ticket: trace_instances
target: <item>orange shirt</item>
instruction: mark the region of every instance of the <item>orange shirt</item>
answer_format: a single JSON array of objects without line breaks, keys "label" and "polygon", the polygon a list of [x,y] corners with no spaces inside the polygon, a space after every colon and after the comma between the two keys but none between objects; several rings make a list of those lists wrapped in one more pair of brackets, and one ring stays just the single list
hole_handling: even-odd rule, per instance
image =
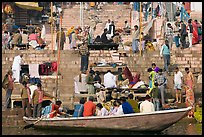
[{"label": "orange shirt", "polygon": [[96,105],[91,101],[89,101],[85,103],[84,106],[84,110],[83,114],[84,118],[86,116],[93,116],[94,115],[96,110]]},{"label": "orange shirt", "polygon": [[[58,115],[56,114],[61,114],[59,115],[63,114],[59,111],[60,106],[53,104],[52,103],[51,115],[50,113],[50,118],[52,118],[56,116]],[[53,111],[54,113],[52,113]],[[55,111],[56,112],[54,112],[54,111]]]}]

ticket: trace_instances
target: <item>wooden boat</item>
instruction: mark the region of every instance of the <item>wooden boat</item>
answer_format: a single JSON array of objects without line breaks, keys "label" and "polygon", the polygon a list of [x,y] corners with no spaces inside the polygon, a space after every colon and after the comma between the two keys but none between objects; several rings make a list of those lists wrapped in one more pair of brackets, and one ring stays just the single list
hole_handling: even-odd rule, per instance
[{"label": "wooden boat", "polygon": [[[60,117],[52,118],[43,118],[41,121],[34,125],[34,128],[54,128],[55,130],[60,127],[62,129],[68,130],[71,128],[85,128],[104,129],[119,130],[140,131],[138,132],[148,131],[159,132],[169,127],[180,120],[185,117],[191,108],[192,107],[190,107],[186,108],[174,109],[169,110],[165,110],[157,111],[149,113],[140,113],[126,114],[118,116],[98,116],[82,117],[78,117],[58,118]],[[23,117],[23,119],[27,124],[31,124],[35,122],[37,119]]]}]

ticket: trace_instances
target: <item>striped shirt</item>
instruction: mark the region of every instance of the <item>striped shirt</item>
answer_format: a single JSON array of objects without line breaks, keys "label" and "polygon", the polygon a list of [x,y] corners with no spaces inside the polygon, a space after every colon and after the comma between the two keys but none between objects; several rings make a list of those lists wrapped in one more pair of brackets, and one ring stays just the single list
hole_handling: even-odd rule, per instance
[{"label": "striped shirt", "polygon": [[169,36],[173,36],[173,30],[172,29],[168,27],[166,33],[167,38]]},{"label": "striped shirt", "polygon": [[80,55],[88,55],[89,51],[87,46],[85,45],[83,45],[79,47],[79,51]]}]

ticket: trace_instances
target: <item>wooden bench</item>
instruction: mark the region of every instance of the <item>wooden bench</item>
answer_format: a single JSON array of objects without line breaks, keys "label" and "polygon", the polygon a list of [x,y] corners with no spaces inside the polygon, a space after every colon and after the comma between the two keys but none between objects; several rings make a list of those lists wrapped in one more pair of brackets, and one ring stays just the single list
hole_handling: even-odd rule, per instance
[{"label": "wooden bench", "polygon": [[12,47],[14,47],[14,49],[24,50],[29,49],[29,45],[30,47],[29,43],[24,43],[26,44],[22,43],[24,44],[12,44]]},{"label": "wooden bench", "polygon": [[111,43],[107,44],[89,44],[88,46],[89,50],[118,50],[118,48],[119,44],[114,43]]},{"label": "wooden bench", "polygon": [[120,70],[122,71],[126,66],[127,65],[121,65],[119,66],[114,67],[110,66],[98,66],[92,67],[94,71],[98,71],[102,73],[107,73],[108,70],[112,70],[110,71],[115,74],[116,73],[117,75]]},{"label": "wooden bench", "polygon": [[14,102],[17,101],[21,101],[22,103],[22,99],[20,95],[11,95],[11,109],[15,108],[14,107]]}]

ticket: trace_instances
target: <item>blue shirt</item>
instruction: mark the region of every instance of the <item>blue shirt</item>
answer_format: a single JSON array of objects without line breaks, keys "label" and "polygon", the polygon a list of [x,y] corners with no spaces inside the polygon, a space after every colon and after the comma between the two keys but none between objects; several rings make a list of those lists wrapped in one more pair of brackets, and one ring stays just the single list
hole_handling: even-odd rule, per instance
[{"label": "blue shirt", "polygon": [[74,110],[73,117],[83,117],[84,105],[82,104],[77,104],[76,106],[75,104]]},{"label": "blue shirt", "polygon": [[134,111],[132,107],[128,102],[124,102],[122,105],[123,110],[124,114],[127,114],[134,113]]},{"label": "blue shirt", "polygon": [[165,55],[170,55],[170,49],[164,44],[161,48],[160,52],[160,56]]}]

